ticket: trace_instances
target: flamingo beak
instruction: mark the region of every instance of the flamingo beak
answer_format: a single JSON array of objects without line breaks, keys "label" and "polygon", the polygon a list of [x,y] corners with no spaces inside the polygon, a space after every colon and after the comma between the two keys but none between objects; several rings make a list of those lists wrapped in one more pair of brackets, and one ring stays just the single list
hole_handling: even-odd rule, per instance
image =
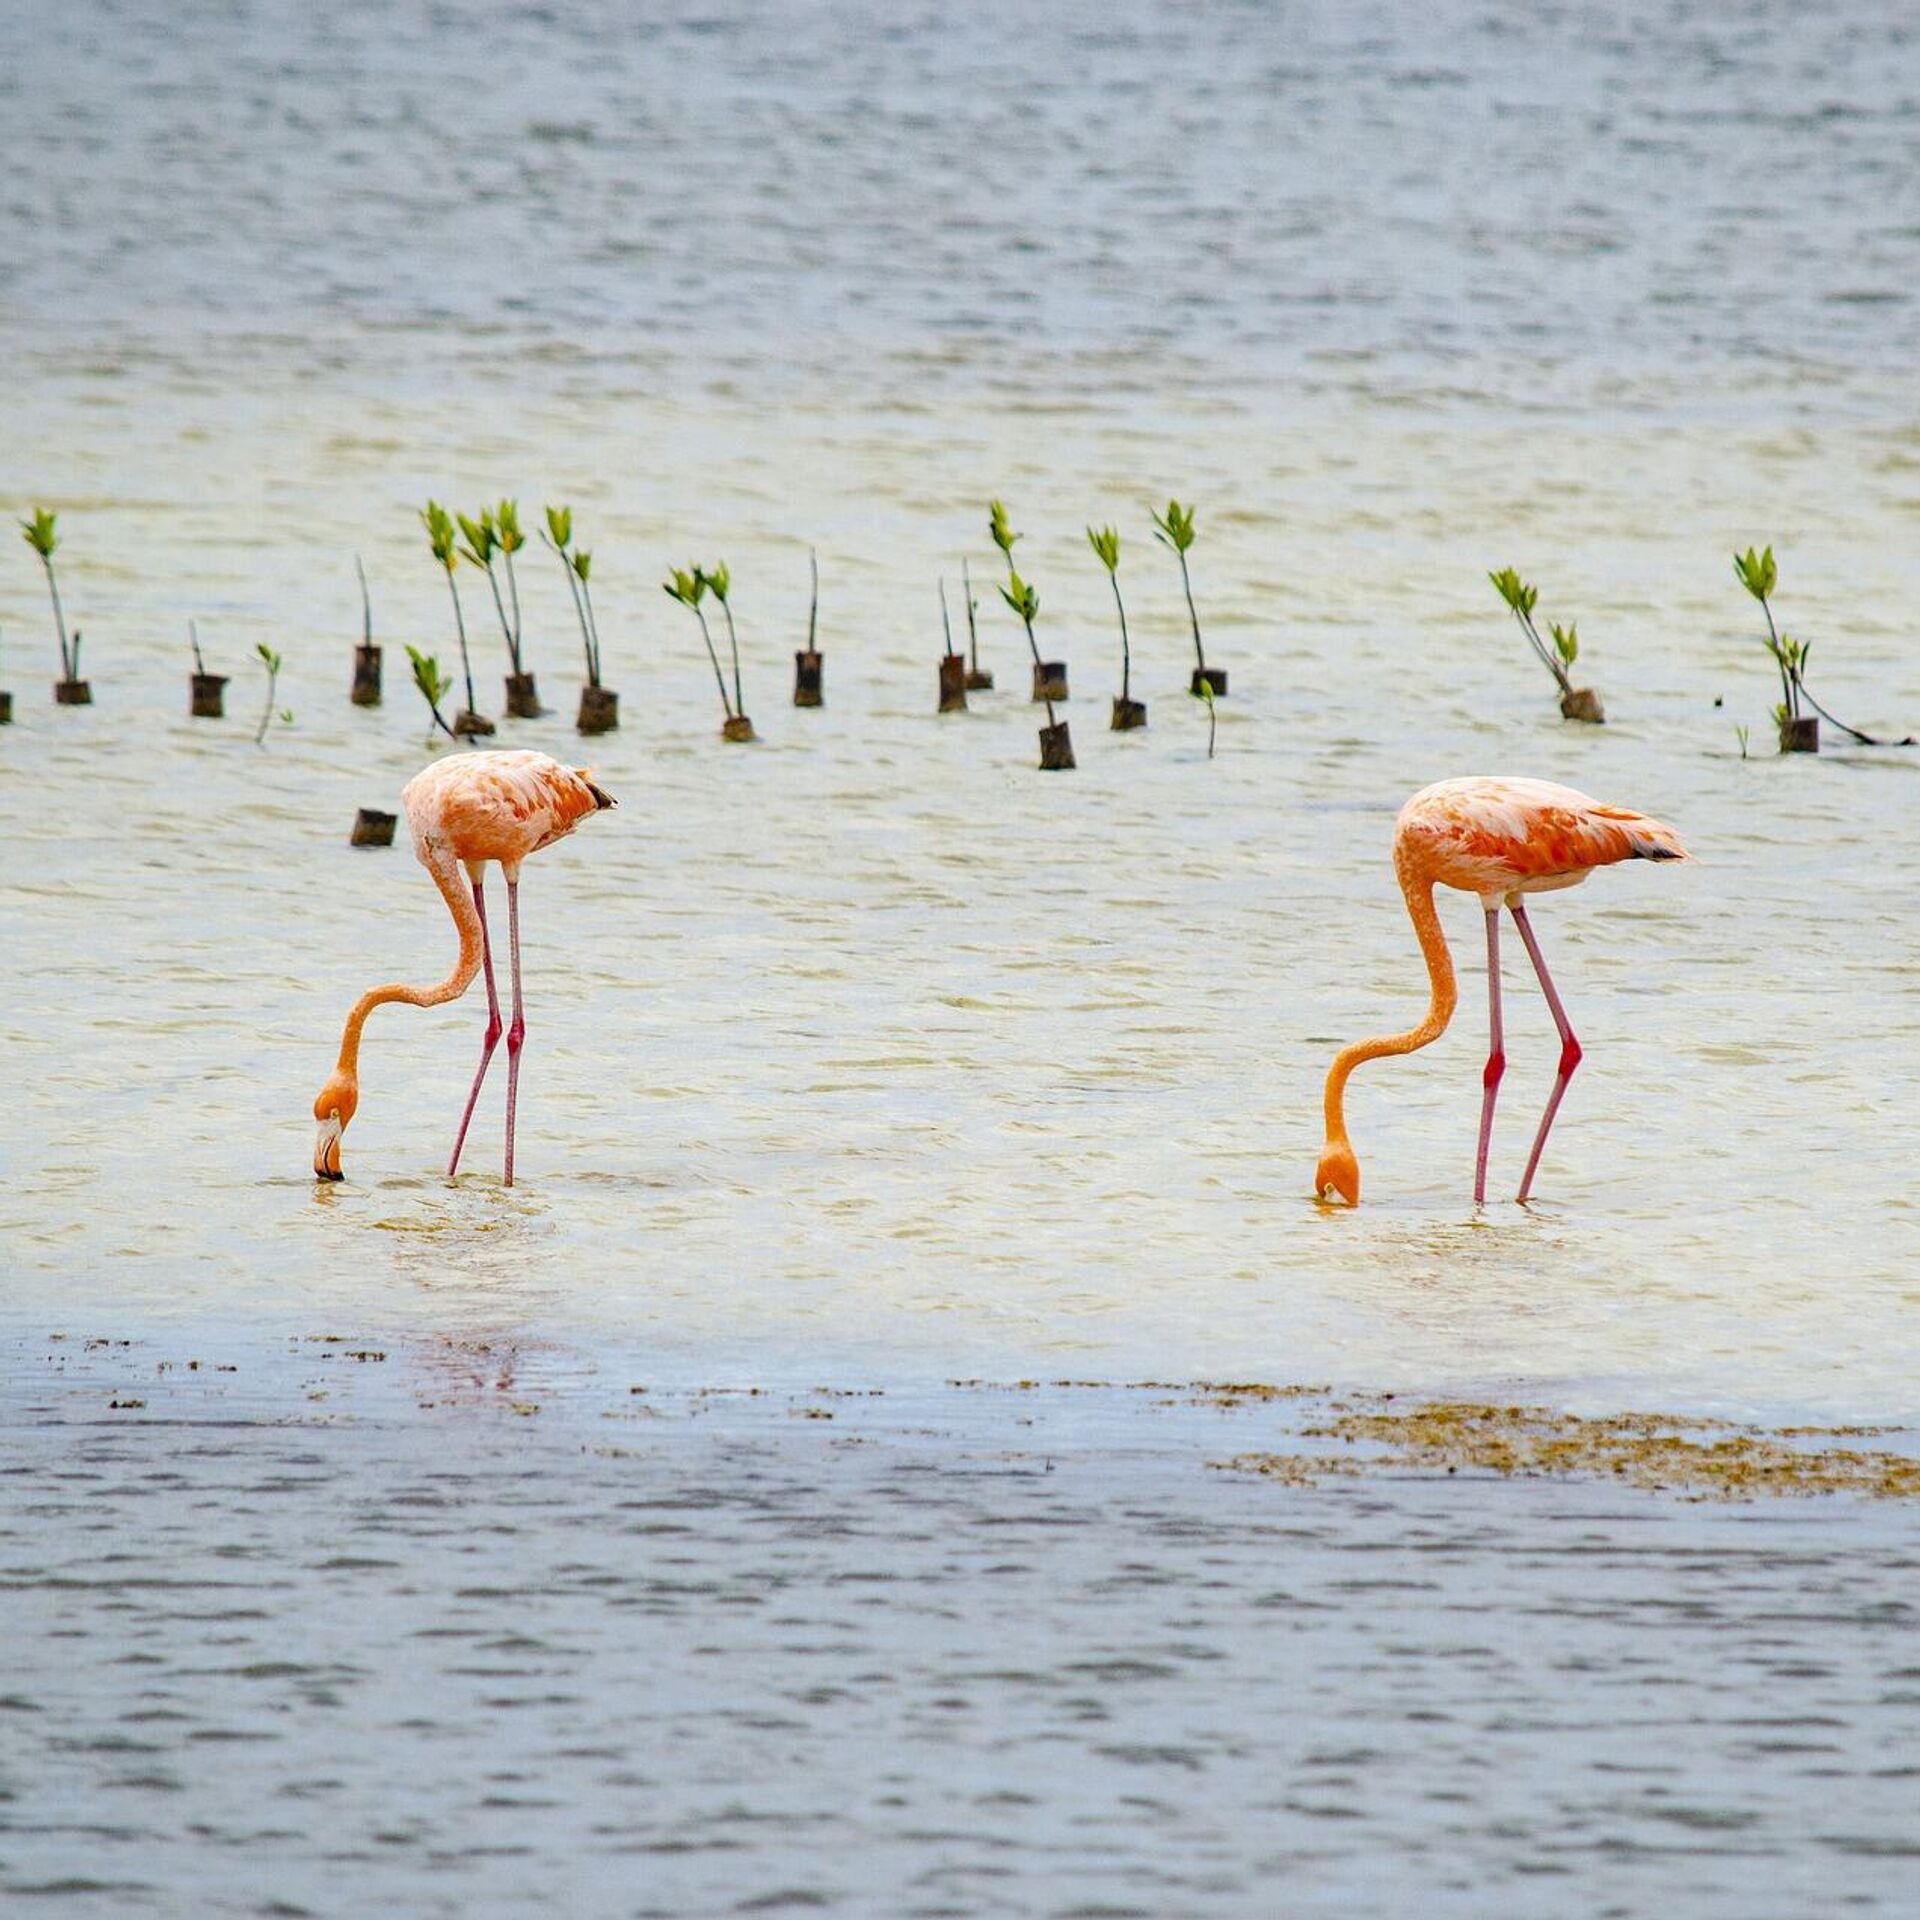
[{"label": "flamingo beak", "polygon": [[314,1175],[318,1179],[337,1182],[344,1179],[341,1163],[340,1143],[344,1125],[336,1111],[318,1123],[313,1162]]}]

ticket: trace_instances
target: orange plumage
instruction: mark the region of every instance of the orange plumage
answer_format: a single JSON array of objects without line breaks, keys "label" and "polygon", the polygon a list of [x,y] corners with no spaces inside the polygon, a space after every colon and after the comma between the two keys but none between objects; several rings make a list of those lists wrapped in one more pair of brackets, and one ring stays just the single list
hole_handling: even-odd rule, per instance
[{"label": "orange plumage", "polygon": [[488,861],[499,862],[508,890],[514,1020],[506,1032],[509,1056],[504,1183],[512,1185],[518,1068],[524,1033],[516,901],[520,866],[526,858],[570,833],[583,817],[616,804],[588,775],[534,751],[502,751],[454,754],[425,768],[401,792],[417,858],[426,866],[447,904],[460,939],[459,956],[448,978],[430,988],[394,984],[371,989],[349,1010],[335,1070],[316,1099],[315,1176],[341,1179],[340,1140],[358,1105],[357,1060],[363,1026],[372,1009],[386,1003],[435,1006],[462,996],[484,970],[490,1018],[480,1060],[449,1164],[449,1176],[456,1172],[466,1132],[496,1044],[503,1033],[484,906],[484,873]]},{"label": "orange plumage", "polygon": [[1430,974],[1431,996],[1427,1018],[1406,1033],[1358,1042],[1338,1053],[1328,1073],[1325,1096],[1326,1143],[1316,1174],[1315,1195],[1358,1201],[1359,1171],[1344,1124],[1344,1090],[1353,1068],[1373,1058],[1416,1051],[1439,1037],[1451,1020],[1458,998],[1452,962],[1432,894],[1442,884],[1478,895],[1486,916],[1491,1045],[1485,1072],[1474,1201],[1483,1202],[1494,1100],[1505,1065],[1500,1007],[1497,918],[1503,906],[1511,912],[1532,960],[1562,1041],[1561,1066],[1517,1196],[1526,1200],[1555,1113],[1581,1052],[1535,939],[1522,896],[1578,885],[1596,868],[1629,859],[1684,860],[1688,855],[1671,827],[1636,812],[1595,801],[1575,790],[1535,779],[1482,777],[1442,780],[1409,798],[1396,821],[1393,862]]},{"label": "orange plumage", "polygon": [[462,863],[496,860],[511,879],[524,859],[571,832],[581,819],[611,803],[584,771],[568,768],[545,754],[523,750],[454,755],[429,765],[406,785],[401,794],[418,855],[424,860],[423,844],[445,844]]},{"label": "orange plumage", "polygon": [[1551,890],[1580,883],[1593,869],[1630,858],[1671,859],[1687,857],[1672,829],[1637,812],[1597,802],[1571,788],[1532,778],[1454,778],[1424,788],[1408,800],[1396,821],[1396,863],[1405,855],[1425,878],[1483,896]]}]

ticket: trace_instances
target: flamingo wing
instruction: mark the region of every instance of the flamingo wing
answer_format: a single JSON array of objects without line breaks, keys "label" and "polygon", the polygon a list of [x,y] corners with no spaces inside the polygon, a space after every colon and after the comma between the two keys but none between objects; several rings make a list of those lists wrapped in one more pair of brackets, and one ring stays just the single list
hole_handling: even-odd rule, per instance
[{"label": "flamingo wing", "polygon": [[1423,863],[1442,882],[1484,895],[1575,884],[1593,869],[1631,858],[1670,860],[1688,857],[1671,827],[1634,811],[1598,802],[1573,789],[1543,781],[1520,778],[1477,778],[1440,782],[1413,796],[1401,814],[1401,829]]}]

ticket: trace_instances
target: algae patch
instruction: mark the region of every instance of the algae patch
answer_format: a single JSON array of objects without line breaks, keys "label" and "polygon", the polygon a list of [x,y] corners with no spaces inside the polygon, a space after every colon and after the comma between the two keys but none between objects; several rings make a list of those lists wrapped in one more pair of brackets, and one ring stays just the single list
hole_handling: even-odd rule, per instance
[{"label": "algae patch", "polygon": [[1589,1419],[1543,1407],[1437,1402],[1400,1406],[1378,1401],[1335,1403],[1325,1418],[1300,1430],[1303,1440],[1336,1441],[1360,1451],[1327,1458],[1293,1454],[1248,1453],[1214,1465],[1307,1485],[1328,1472],[1463,1471],[1514,1476],[1607,1479],[1646,1490],[1673,1492],[1692,1499],[1746,1500],[1844,1493],[1879,1499],[1920,1499],[1920,1458],[1885,1450],[1803,1444],[1846,1430],[1768,1429],[1688,1416],[1633,1412]]}]

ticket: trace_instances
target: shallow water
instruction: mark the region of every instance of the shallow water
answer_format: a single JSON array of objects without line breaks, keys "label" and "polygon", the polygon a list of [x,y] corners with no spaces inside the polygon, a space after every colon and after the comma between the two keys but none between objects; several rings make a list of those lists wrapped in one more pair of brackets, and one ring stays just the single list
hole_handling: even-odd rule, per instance
[{"label": "shallow water", "polygon": [[11,1508],[1,1587],[14,1666],[0,1695],[0,1885],[80,1913],[1069,1914],[1422,1914],[1906,1912],[1913,1871],[1912,1784],[1911,1516],[1825,1501],[1754,1510],[1677,1505],[1603,1487],[1409,1478],[1286,1489],[1207,1470],[1210,1459],[1285,1435],[1282,1411],[1104,1390],[764,1395],[663,1393],[608,1367],[558,1384],[543,1356],[444,1340],[379,1351],[306,1341],[236,1367],[218,1338],[157,1367],[151,1352],[54,1344],[14,1403],[0,1496]]},{"label": "shallow water", "polygon": [[[1797,1420],[1906,1420],[1920,1347],[1907,1120],[1920,1097],[1914,753],[1767,754],[1773,675],[1727,554],[1770,539],[1821,698],[1871,730],[1920,730],[1914,526],[1920,232],[1899,197],[1920,159],[1916,32],[1899,9],[1608,9],[1544,22],[1522,7],[793,9],[501,12],[462,34],[429,9],[65,9],[0,69],[0,338],[8,348],[0,495],[62,512],[61,582],[98,704],[54,711],[44,588],[24,546],[0,554],[0,674],[18,718],[0,737],[3,1383],[31,1511],[76,1441],[30,1398],[58,1334],[132,1340],[133,1373],[214,1344],[250,1369],[319,1334],[402,1355],[409,1384],[462,1342],[543,1357],[542,1423],[586,1423],[602,1368],[671,1388],[831,1385],[927,1396],[937,1432],[978,1433],[939,1387],[951,1377],[1266,1378]],[[500,737],[593,763],[622,805],[528,867],[520,1184],[499,1187],[497,1085],[453,1187],[440,1176],[484,1019],[479,1004],[374,1017],[343,1189],[314,1190],[308,1105],[362,987],[445,972],[451,930],[412,859],[346,847],[354,808],[387,805],[426,757],[401,642],[451,653],[450,614],[414,509],[501,496],[574,502],[624,726],[579,743],[572,614],[550,555],[524,556],[530,653],[553,714]],[[1426,987],[1385,855],[1397,805],[1431,778],[1473,771],[1541,774],[1671,820],[1697,863],[1610,871],[1534,915],[1587,1052],[1528,1210],[1468,1205],[1484,1024],[1477,912],[1452,900],[1463,1012],[1437,1047],[1362,1071],[1349,1107],[1367,1198],[1353,1215],[1311,1203],[1322,1073],[1338,1044],[1412,1019]],[[992,590],[985,502],[1007,499],[1048,652],[1071,662],[1077,773],[1038,775],[1021,637]],[[758,747],[723,747],[697,631],[656,589],[669,564],[729,559]],[[1483,575],[1511,561],[1579,631],[1610,724],[1570,728]],[[1511,1193],[1558,1048],[1515,941],[1494,1191]],[[1323,1495],[1220,1483],[1172,1443],[1133,1437],[1086,1469],[1101,1504],[1130,1448],[1230,1533]],[[323,1429],[341,1498],[466,1439],[403,1391],[365,1442]],[[1211,655],[1233,674],[1210,761],[1176,574],[1146,515],[1171,492],[1200,505],[1194,581]],[[998,693],[936,718],[937,597],[967,554]],[[1110,598],[1080,528],[1116,520],[1146,733],[1104,730],[1119,667]],[[348,707],[357,551],[371,574],[389,703]],[[827,708],[787,705],[812,545],[820,551]],[[254,748],[258,638],[282,649],[295,723]],[[188,617],[231,695],[224,726],[185,717]],[[504,650],[471,574],[463,582],[483,707],[497,712]],[[571,1442],[528,1438],[488,1485],[539,1487]],[[1344,1489],[1313,1510],[1358,1552],[1376,1509]],[[1522,1547],[1556,1532],[1555,1494],[1511,1511]],[[305,1386],[282,1379],[244,1418],[305,1417]],[[103,1461],[175,1459],[112,1434]],[[333,1603],[297,1589],[289,1631]]]}]

